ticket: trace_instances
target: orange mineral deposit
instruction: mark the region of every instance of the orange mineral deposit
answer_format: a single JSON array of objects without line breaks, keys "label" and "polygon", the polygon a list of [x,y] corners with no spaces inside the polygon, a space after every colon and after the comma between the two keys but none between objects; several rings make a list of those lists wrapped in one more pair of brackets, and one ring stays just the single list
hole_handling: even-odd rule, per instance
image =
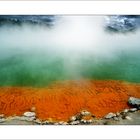
[{"label": "orange mineral deposit", "polygon": [[55,120],[60,120],[67,121],[71,116],[76,114],[82,110],[88,110],[97,117],[102,117],[110,112],[117,112],[129,107],[127,103],[129,97],[132,96],[140,98],[140,85],[136,84],[128,83],[120,81],[108,81],[110,80],[105,81],[99,80],[95,81],[91,80],[79,80],[75,81],[64,81],[55,83],[52,85],[44,88],[24,87],[0,87],[0,114],[4,114],[7,116],[17,115],[21,115],[27,111],[34,110],[36,113],[38,118],[44,120],[50,119]]}]

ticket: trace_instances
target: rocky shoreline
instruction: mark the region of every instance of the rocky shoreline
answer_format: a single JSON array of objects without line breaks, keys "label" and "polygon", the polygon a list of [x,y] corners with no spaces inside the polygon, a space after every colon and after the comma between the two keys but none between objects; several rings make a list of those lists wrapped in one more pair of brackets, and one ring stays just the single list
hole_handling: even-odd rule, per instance
[{"label": "rocky shoreline", "polygon": [[83,110],[78,113],[75,115],[70,117],[68,121],[54,121],[50,118],[47,120],[43,121],[36,117],[35,109],[32,110],[32,112],[26,112],[21,116],[15,116],[5,117],[5,115],[4,114],[0,114],[0,124],[3,125],[14,125],[12,124],[18,125],[16,124],[23,125],[104,125],[126,124],[140,124],[140,99],[138,98],[130,97],[128,101],[128,105],[129,104],[131,108],[125,109],[120,112],[114,113],[111,112],[106,115],[102,118],[97,118],[90,112],[86,110]]}]

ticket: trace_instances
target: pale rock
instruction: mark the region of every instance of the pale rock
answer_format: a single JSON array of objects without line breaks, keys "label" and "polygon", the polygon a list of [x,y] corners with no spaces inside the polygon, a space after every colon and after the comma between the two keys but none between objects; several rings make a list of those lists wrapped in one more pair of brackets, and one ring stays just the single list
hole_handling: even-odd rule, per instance
[{"label": "pale rock", "polygon": [[129,109],[130,112],[134,112],[137,111],[137,108],[133,108]]},{"label": "pale rock", "polygon": [[86,121],[89,123],[92,123],[94,121],[91,119]]},{"label": "pale rock", "polygon": [[59,125],[67,125],[69,123],[62,121],[58,122]]},{"label": "pale rock", "polygon": [[118,111],[116,114],[117,117],[121,115],[120,114]]},{"label": "pale rock", "polygon": [[129,111],[129,109],[124,109],[123,111],[124,113],[128,113]]},{"label": "pale rock", "polygon": [[130,120],[132,120],[132,118],[128,116],[125,116],[125,119]]},{"label": "pale rock", "polygon": [[59,124],[62,125],[63,125],[64,121],[60,121]]},{"label": "pale rock", "polygon": [[47,120],[41,123],[44,124],[51,124],[53,123]]},{"label": "pale rock", "polygon": [[139,98],[131,97],[130,97],[128,101],[129,104],[136,107],[140,107],[140,99]]},{"label": "pale rock", "polygon": [[76,120],[78,121],[74,121],[69,124],[73,125],[77,125],[80,124],[80,121]]},{"label": "pale rock", "polygon": [[81,119],[82,124],[83,123],[87,123],[87,120]]},{"label": "pale rock", "polygon": [[33,117],[27,117],[23,116],[18,118],[20,119],[18,120],[27,121],[31,121],[35,120],[35,116]]},{"label": "pale rock", "polygon": [[117,114],[115,114],[111,112],[112,113],[108,113],[104,118],[106,119],[110,119],[117,116],[115,115]]},{"label": "pale rock", "polygon": [[82,112],[81,110],[81,115],[86,116],[90,115],[92,114],[88,111],[84,110]]},{"label": "pale rock", "polygon": [[42,124],[42,123],[39,119],[35,119],[34,122],[38,124]]},{"label": "pale rock", "polygon": [[76,119],[76,116],[72,116],[70,119],[70,121],[76,121],[77,117]]},{"label": "pale rock", "polygon": [[119,121],[119,118],[118,117],[114,117],[112,118],[116,121]]},{"label": "pale rock", "polygon": [[25,112],[23,115],[26,117],[35,117],[36,116],[35,112]]}]

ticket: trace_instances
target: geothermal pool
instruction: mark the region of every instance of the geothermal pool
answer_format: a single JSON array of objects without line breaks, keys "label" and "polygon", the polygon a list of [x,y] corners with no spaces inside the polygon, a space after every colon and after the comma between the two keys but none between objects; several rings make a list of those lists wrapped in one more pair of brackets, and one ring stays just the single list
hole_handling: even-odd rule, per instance
[{"label": "geothermal pool", "polygon": [[[115,33],[107,32],[104,28],[104,16],[62,16],[51,28],[44,25],[38,25],[22,23],[20,26],[12,24],[5,24],[0,27],[0,94],[0,105],[1,103],[0,113],[3,113],[7,115],[20,114],[34,106],[37,108],[37,112],[43,119],[47,119],[49,117],[53,117],[61,120],[61,118],[65,119],[82,109],[88,109],[96,114],[100,117],[111,111],[116,111],[128,106],[126,102],[130,94],[138,97],[140,96],[137,92],[139,90],[138,86],[140,82],[140,54],[139,56],[140,48],[140,33],[139,28],[136,32],[120,33]],[[114,110],[113,106],[117,103],[110,103],[110,107],[107,107],[107,110],[100,113],[101,108],[97,109],[98,103],[99,102],[100,107],[105,107],[101,99],[105,96],[97,97],[100,101],[96,101],[95,107],[90,101],[91,97],[95,99],[96,92],[93,91],[97,88],[102,89],[104,90],[98,92],[105,94],[111,91],[109,97],[106,96],[106,104],[116,97],[118,106]],[[119,87],[120,89],[120,93],[123,92],[119,97],[114,94]],[[85,99],[89,100],[88,105],[84,106]],[[58,106],[58,104],[62,103],[59,109],[55,106],[56,101]],[[98,82],[94,85],[94,81],[106,81],[98,84]],[[133,83],[132,87],[125,83]],[[124,101],[123,105],[119,105],[122,100]],[[73,104],[79,108],[74,109]],[[47,111],[50,113],[43,114],[43,112]],[[74,100],[79,98],[79,102]],[[62,102],[66,100],[68,104]],[[114,93],[112,93],[111,88],[113,89]],[[45,105],[51,106],[46,108]],[[107,81],[111,81],[108,85]],[[94,96],[90,95],[94,92]],[[49,103],[52,99],[53,103]],[[28,105],[24,102],[28,101]],[[15,107],[19,105],[19,109]],[[113,87],[110,86],[112,82]],[[106,87],[108,90],[104,91]],[[132,92],[128,94],[129,90]],[[122,81],[119,84],[118,81]],[[92,88],[89,88],[91,84]],[[46,97],[48,93],[49,97]],[[8,99],[9,103],[6,103]],[[111,110],[109,110],[111,106]],[[74,110],[74,112],[70,111]]]}]

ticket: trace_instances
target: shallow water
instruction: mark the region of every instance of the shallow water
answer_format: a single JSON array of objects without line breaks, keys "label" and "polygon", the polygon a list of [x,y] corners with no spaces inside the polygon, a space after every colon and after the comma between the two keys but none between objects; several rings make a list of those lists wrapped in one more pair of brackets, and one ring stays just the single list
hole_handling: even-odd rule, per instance
[{"label": "shallow water", "polygon": [[140,54],[139,56],[140,48],[140,44],[139,40],[140,36],[140,31],[124,34],[114,33],[114,34],[104,31],[104,17],[100,16],[65,16],[57,23],[53,27],[49,28],[43,25],[34,25],[24,24],[20,26],[10,25],[1,26],[0,29],[0,86],[46,86],[51,83],[55,81],[75,79],[106,79],[121,80],[138,83],[140,82]]}]

